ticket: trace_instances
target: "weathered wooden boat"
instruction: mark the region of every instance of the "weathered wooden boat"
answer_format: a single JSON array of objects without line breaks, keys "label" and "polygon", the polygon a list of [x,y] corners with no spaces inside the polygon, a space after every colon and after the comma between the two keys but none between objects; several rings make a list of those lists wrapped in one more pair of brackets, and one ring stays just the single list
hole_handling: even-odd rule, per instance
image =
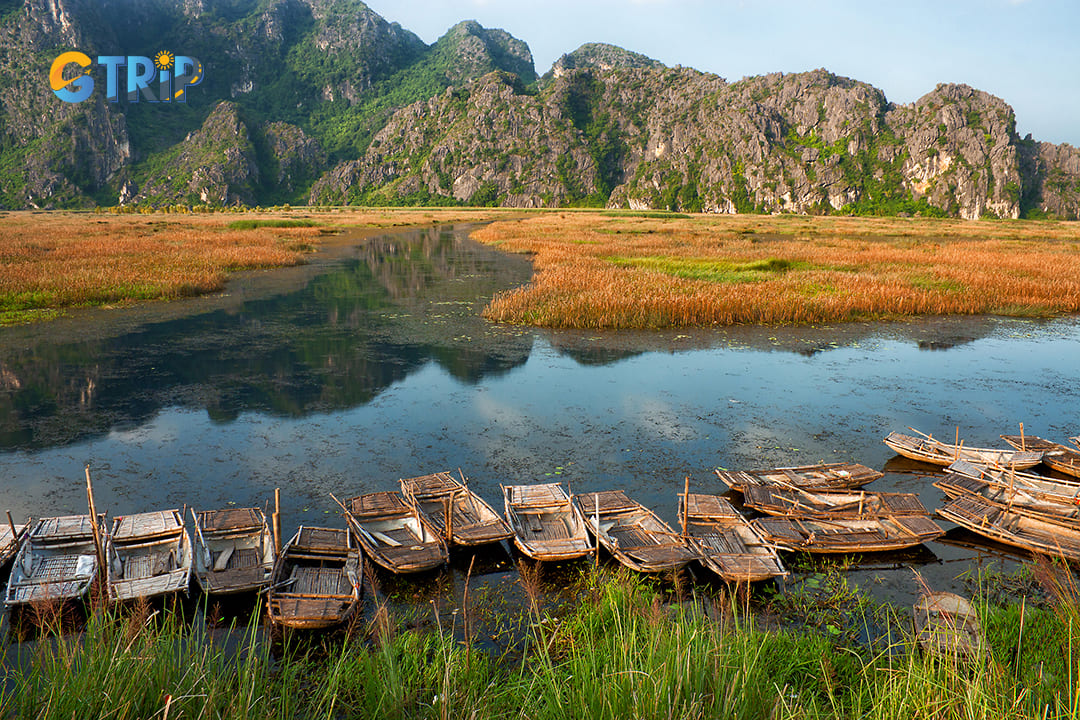
[{"label": "weathered wooden boat", "polygon": [[335,626],[348,619],[358,608],[362,592],[362,571],[359,552],[348,530],[301,526],[295,535],[283,548],[274,565],[268,597],[268,612],[271,622],[284,627],[299,629],[322,629]]},{"label": "weathered wooden boat", "polygon": [[105,539],[105,555],[107,562],[107,592],[110,602],[121,602],[188,591],[192,566],[192,546],[180,511],[174,509],[133,514],[114,518],[112,529]]},{"label": "weathered wooden boat", "polygon": [[1048,500],[1026,492],[1022,486],[993,483],[954,473],[950,473],[933,483],[951,499],[968,495],[977,495],[994,504],[1024,515],[1030,515],[1051,523],[1063,523],[1070,526],[1080,527],[1080,506]]},{"label": "weathered wooden boat", "polygon": [[922,595],[913,607],[917,644],[926,651],[945,656],[975,656],[985,648],[985,642],[978,617],[971,605],[965,598],[950,592],[929,592]]},{"label": "weathered wooden boat", "polygon": [[1080,560],[1080,526],[1050,522],[997,505],[978,495],[966,494],[951,501],[936,511],[939,516],[975,533],[1002,543],[1034,552],[1063,557],[1075,561]]},{"label": "weathered wooden boat", "polygon": [[1080,452],[1061,444],[1035,436],[1000,435],[1006,443],[1017,449],[1022,450],[1040,451],[1044,453],[1042,460],[1045,465],[1057,471],[1071,476],[1080,478]]},{"label": "weathered wooden boat", "polygon": [[684,532],[693,548],[697,551],[702,564],[725,580],[733,582],[753,582],[787,576],[776,550],[764,540],[743,516],[722,496],[690,493],[680,495],[680,515],[684,524]]},{"label": "weathered wooden boat", "polygon": [[751,471],[737,471],[715,470],[716,475],[730,487],[741,492],[752,486],[767,486],[794,487],[810,490],[838,490],[859,488],[883,476],[882,473],[857,463],[830,463],[824,464]]},{"label": "weathered wooden boat", "polygon": [[873,518],[814,518],[765,517],[753,520],[752,524],[767,542],[785,550],[815,553],[843,553],[891,551],[912,547],[936,538],[943,534],[944,530],[928,517],[915,515]]},{"label": "weathered wooden boat", "polygon": [[483,500],[447,472],[440,472],[429,475],[401,480],[400,485],[406,501],[423,515],[434,529],[451,544],[466,547],[498,542],[509,539],[513,534],[506,522]]},{"label": "weathered wooden boat", "polygon": [[5,601],[8,607],[42,601],[65,601],[84,597],[98,571],[98,549],[95,542],[95,530],[89,515],[73,515],[38,519],[16,555],[7,586]]},{"label": "weathered wooden boat", "polygon": [[382,567],[395,573],[410,573],[434,569],[446,563],[448,556],[446,544],[418,511],[406,503],[400,493],[383,491],[365,494],[349,499],[343,504],[349,526],[367,557]]},{"label": "weathered wooden boat", "polygon": [[258,507],[245,508],[231,508],[191,512],[195,522],[194,576],[205,594],[233,594],[258,590],[269,584],[275,558],[274,544],[264,513]]},{"label": "weathered wooden boat", "polygon": [[513,532],[514,545],[530,559],[545,561],[563,561],[586,556],[595,550],[590,541],[584,517],[558,482],[544,484],[507,486],[503,488],[506,520]]},{"label": "weathered wooden boat", "polygon": [[1026,451],[986,448],[965,447],[963,443],[955,444],[944,443],[929,436],[919,438],[895,432],[891,432],[884,440],[885,444],[900,455],[915,460],[939,466],[946,466],[958,460],[1011,468],[1019,470],[1033,467],[1042,461],[1043,453],[1036,451]]},{"label": "weathered wooden boat", "polygon": [[14,558],[28,534],[29,523],[18,524],[12,523],[0,525],[0,571],[7,567]]},{"label": "weathered wooden boat", "polygon": [[[959,461],[948,466],[946,478],[950,475],[960,476],[987,483],[998,487],[1020,490],[1026,494],[1046,502],[1073,506],[1080,505],[1080,482],[1062,479],[1052,479],[1039,474],[975,464],[964,461]],[[959,492],[950,495],[950,487],[939,487],[951,497],[959,496]]]},{"label": "weathered wooden boat", "polygon": [[678,569],[698,558],[698,554],[683,537],[677,534],[652,511],[628,497],[624,491],[616,490],[575,495],[574,500],[586,520],[590,533],[623,565],[640,572],[657,572]]},{"label": "weathered wooden boat", "polygon": [[744,506],[766,514],[776,516],[816,517],[874,517],[904,515],[930,515],[917,494],[858,491],[829,491],[813,492],[793,487],[788,488],[772,486],[748,486],[744,492]]}]

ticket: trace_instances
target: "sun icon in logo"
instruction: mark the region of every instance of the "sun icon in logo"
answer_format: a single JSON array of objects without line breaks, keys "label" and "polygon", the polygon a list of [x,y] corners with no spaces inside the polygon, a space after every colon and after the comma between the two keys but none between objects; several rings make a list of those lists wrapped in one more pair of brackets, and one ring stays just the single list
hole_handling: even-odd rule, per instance
[{"label": "sun icon in logo", "polygon": [[154,57],[155,65],[161,70],[165,70],[172,67],[174,60],[174,55],[170,52],[166,50],[161,50]]}]

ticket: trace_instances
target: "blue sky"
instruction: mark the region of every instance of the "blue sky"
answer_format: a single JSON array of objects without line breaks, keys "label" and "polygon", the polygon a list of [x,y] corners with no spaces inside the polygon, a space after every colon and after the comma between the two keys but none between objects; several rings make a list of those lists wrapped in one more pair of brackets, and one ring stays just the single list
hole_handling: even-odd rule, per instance
[{"label": "blue sky", "polygon": [[739,0],[366,0],[368,6],[390,21],[398,22],[430,44],[457,22],[471,18],[490,28],[502,28],[530,45],[538,73],[543,74],[559,56],[587,42],[606,42],[648,55],[668,65],[682,65],[717,74],[731,81],[770,72],[800,72],[820,67],[879,87],[893,103],[910,103],[942,82],[964,83],[1001,97],[1016,110],[1018,132],[1045,141],[1080,146],[1080,8],[1078,0]]}]

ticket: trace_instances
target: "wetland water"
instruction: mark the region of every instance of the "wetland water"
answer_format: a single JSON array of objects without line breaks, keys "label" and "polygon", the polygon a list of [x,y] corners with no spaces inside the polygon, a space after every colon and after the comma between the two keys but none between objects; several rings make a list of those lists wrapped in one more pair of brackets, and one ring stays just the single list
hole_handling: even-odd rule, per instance
[{"label": "wetland water", "polygon": [[[338,242],[303,268],[244,275],[223,296],[123,310],[89,310],[47,325],[0,330],[0,484],[4,506],[16,517],[86,512],[83,467],[90,463],[99,509],[114,515],[166,507],[264,506],[280,486],[286,537],[300,524],[342,525],[331,498],[396,487],[398,478],[461,468],[475,490],[501,511],[500,485],[561,480],[577,492],[622,487],[673,523],[685,475],[696,492],[723,492],[713,468],[743,469],[852,460],[889,472],[869,489],[918,492],[929,509],[940,506],[942,495],[925,475],[909,472],[880,440],[889,432],[910,426],[951,439],[957,425],[968,445],[996,445],[1023,420],[1027,433],[1057,440],[1080,433],[1080,321],[970,318],[798,328],[741,328],[643,333],[561,332],[488,324],[478,314],[494,292],[528,281],[529,260],[478,245],[467,238],[468,228],[437,228]],[[934,541],[923,552],[885,559],[852,572],[851,578],[876,596],[907,604],[916,594],[912,566],[936,589],[963,589],[959,577],[997,559],[980,551]],[[514,572],[494,572],[481,582],[510,587]]]}]

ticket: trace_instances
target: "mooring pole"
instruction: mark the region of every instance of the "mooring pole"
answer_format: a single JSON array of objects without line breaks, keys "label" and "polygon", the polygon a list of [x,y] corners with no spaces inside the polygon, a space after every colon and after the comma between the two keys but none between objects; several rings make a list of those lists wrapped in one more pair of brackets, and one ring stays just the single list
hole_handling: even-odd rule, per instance
[{"label": "mooring pole", "polygon": [[86,487],[88,506],[91,521],[92,531],[98,562],[98,572],[100,576],[106,572],[106,561],[102,541],[98,515],[94,498],[89,463],[85,467]]},{"label": "mooring pole", "polygon": [[689,485],[690,479],[687,475],[685,479],[683,501],[683,510],[681,520],[682,530],[682,534],[685,538],[687,535],[688,516],[689,494]]},{"label": "mooring pole", "polygon": [[12,534],[12,542],[14,543],[18,538],[18,534],[10,511],[7,511],[7,517],[8,521]]},{"label": "mooring pole", "polygon": [[274,496],[275,504],[275,508],[272,519],[275,553],[280,555],[282,546],[281,539],[281,531],[280,501],[281,495],[280,488],[275,488]]}]

